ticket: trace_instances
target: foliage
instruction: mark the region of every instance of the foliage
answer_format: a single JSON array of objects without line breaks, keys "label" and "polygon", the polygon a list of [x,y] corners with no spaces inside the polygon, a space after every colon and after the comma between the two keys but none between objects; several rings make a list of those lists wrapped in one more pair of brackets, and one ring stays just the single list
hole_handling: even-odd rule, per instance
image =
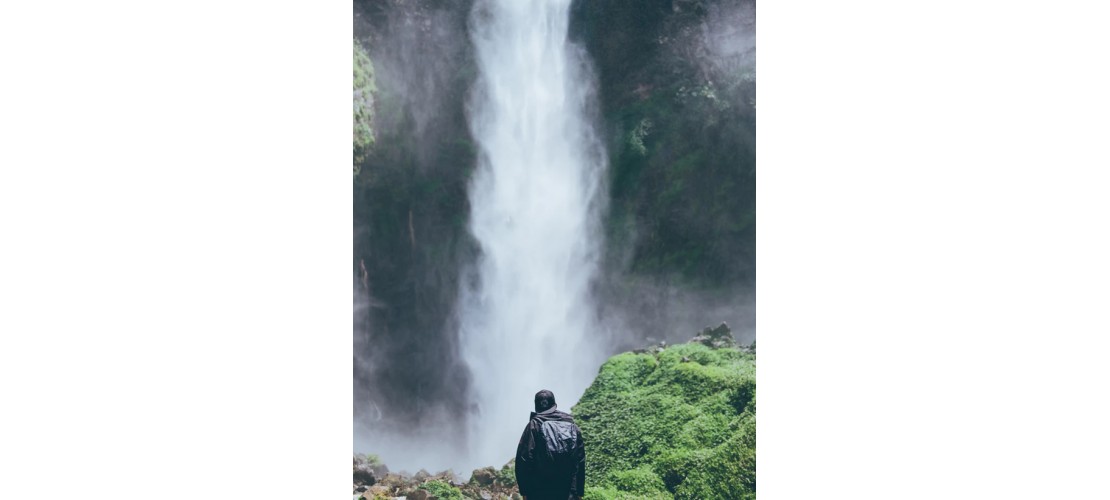
[{"label": "foliage", "polygon": [[515,472],[515,459],[504,466],[496,473],[495,480],[497,484],[508,487],[516,486],[517,482]]},{"label": "foliage", "polygon": [[670,500],[674,496],[664,491],[647,493],[630,493],[621,491],[613,487],[587,487],[582,500]]},{"label": "foliage", "polygon": [[464,497],[459,489],[444,481],[433,480],[421,484],[419,488],[427,491],[433,496],[441,500],[463,500]]},{"label": "foliage", "polygon": [[355,454],[356,462],[365,463],[372,467],[377,467],[383,465],[383,463],[378,455],[374,454]]},{"label": "foliage", "polygon": [[698,343],[687,343],[647,352],[624,353],[608,359],[573,411],[587,441],[587,498],[610,500],[625,498],[727,498],[755,498],[755,354],[738,348],[714,349]]},{"label": "foliage", "polygon": [[375,95],[377,91],[373,64],[366,50],[355,39],[353,53],[353,142],[355,158],[355,176],[359,174],[359,165],[362,161],[367,150],[373,145],[375,140],[373,127]]}]

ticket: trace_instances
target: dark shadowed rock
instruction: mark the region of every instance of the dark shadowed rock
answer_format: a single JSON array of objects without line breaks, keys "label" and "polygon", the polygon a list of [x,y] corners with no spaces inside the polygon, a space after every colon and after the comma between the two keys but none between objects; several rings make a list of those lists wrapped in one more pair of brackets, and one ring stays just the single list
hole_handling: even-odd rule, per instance
[{"label": "dark shadowed rock", "polygon": [[360,462],[356,460],[353,466],[353,480],[356,485],[370,486],[376,483],[377,479],[370,465],[365,462]]},{"label": "dark shadowed rock", "polygon": [[434,498],[425,490],[417,489],[406,495],[406,500],[428,500]]}]

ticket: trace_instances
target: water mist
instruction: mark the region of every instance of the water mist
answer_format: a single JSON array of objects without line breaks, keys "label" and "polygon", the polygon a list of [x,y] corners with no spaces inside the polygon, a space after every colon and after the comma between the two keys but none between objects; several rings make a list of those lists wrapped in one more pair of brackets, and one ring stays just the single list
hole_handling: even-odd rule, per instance
[{"label": "water mist", "polygon": [[594,85],[583,50],[567,42],[569,0],[479,0],[472,13],[471,30],[480,74],[470,102],[469,124],[479,146],[479,162],[470,186],[470,231],[480,245],[481,256],[474,269],[473,282],[462,287],[459,310],[461,353],[472,374],[472,410],[469,416],[469,465],[500,465],[512,457],[536,390],[551,389],[561,409],[567,412],[591,382],[604,355],[590,288],[597,270],[600,245],[599,216],[604,204],[602,182],[606,159],[589,119]]}]

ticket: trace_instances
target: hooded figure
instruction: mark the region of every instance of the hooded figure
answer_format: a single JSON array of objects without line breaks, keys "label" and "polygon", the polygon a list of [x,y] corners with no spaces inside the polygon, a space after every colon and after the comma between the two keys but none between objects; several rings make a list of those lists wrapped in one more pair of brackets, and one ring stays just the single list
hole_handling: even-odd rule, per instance
[{"label": "hooded figure", "polygon": [[518,445],[515,461],[515,470],[520,493],[528,500],[563,500],[579,498],[584,494],[585,470],[585,450],[581,433],[571,415],[557,410],[553,392],[541,389],[535,396],[535,411],[531,413],[530,420],[523,432]]}]

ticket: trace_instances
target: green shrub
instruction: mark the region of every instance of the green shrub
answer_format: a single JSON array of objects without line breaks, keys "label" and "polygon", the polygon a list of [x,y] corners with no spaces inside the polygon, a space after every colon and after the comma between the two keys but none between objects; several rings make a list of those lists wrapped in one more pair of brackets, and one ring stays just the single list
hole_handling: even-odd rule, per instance
[{"label": "green shrub", "polygon": [[368,54],[356,40],[353,45],[353,143],[356,167],[361,163],[367,150],[372,146],[375,141],[373,126],[375,97],[377,91],[373,64]]},{"label": "green shrub", "polygon": [[460,490],[454,487],[448,483],[443,481],[434,480],[423,483],[419,488],[428,491],[428,493],[440,500],[463,500],[464,498]]},{"label": "green shrub", "polygon": [[495,480],[497,484],[508,487],[516,486],[517,483],[515,473],[515,460],[512,460],[504,466],[496,473]]},{"label": "green shrub", "polygon": [[640,495],[649,495],[659,493],[665,493],[665,486],[661,478],[653,472],[651,468],[647,467],[641,467],[634,469],[614,472],[609,475],[610,479],[609,483],[616,487],[619,491],[633,493]]},{"label": "green shrub", "polygon": [[597,487],[587,487],[582,500],[669,500],[673,498],[672,495],[666,492],[656,492],[649,494],[636,494],[619,491],[618,489],[610,487],[603,488]]}]

